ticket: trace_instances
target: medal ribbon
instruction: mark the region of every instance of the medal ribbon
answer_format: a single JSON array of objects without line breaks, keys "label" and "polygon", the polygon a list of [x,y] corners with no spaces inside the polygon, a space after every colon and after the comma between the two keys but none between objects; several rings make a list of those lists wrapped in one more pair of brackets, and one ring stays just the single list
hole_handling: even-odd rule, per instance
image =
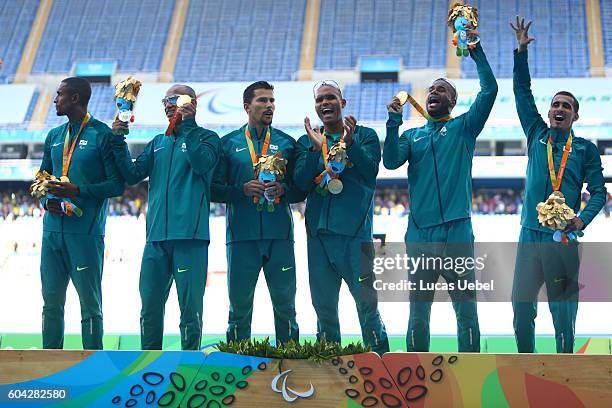
[{"label": "medal ribbon", "polygon": [[548,139],[547,146],[547,151],[548,165],[551,182],[553,187],[553,191],[558,191],[560,187],[564,174],[568,157],[571,150],[573,134],[573,131],[570,131],[570,134],[564,148],[564,151],[560,165],[558,175],[555,174],[554,162],[552,148],[552,138],[550,134]]},{"label": "medal ribbon", "polygon": [[268,127],[263,146],[261,150],[261,155],[258,156],[255,152],[255,150],[250,131],[247,124],[245,128],[245,135],[253,166],[255,169],[255,165],[259,162],[259,157],[266,155],[267,153],[270,142],[270,135],[271,137],[270,127]]},{"label": "medal ribbon", "polygon": [[409,94],[407,94],[407,100],[425,119],[429,121],[440,122],[447,122],[451,120],[452,118],[450,115],[437,119],[432,118],[424,108]]},{"label": "medal ribbon", "polygon": [[[324,139],[321,147],[323,159],[325,170],[314,179],[315,183],[318,185],[324,177],[326,172],[329,174],[332,179],[337,179],[338,175],[334,174],[328,165],[328,156],[327,135],[325,131],[323,133]],[[342,143],[344,140],[344,135],[339,139]]]},{"label": "medal ribbon", "polygon": [[[268,127],[261,152],[261,155],[259,156],[255,153],[255,150],[250,131],[248,125],[245,128],[245,135],[247,143],[253,166],[254,175],[255,177],[255,167],[259,160],[259,157],[263,156],[267,154],[268,149],[270,142],[270,138],[271,134],[270,127]],[[253,197],[253,202],[256,204],[258,201],[258,197]]]},{"label": "medal ribbon", "polygon": [[89,121],[91,117],[89,113],[87,113],[81,124],[80,128],[77,134],[74,139],[69,151],[68,150],[69,143],[70,137],[70,125],[68,125],[68,129],[65,138],[62,161],[62,175],[67,177],[69,168],[74,150],[78,140],[83,130]]}]

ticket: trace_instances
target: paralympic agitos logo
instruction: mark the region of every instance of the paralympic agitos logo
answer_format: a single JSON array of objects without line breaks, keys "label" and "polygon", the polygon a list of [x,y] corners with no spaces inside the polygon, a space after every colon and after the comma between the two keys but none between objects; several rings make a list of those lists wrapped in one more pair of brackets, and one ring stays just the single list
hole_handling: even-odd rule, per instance
[{"label": "paralympic agitos logo", "polygon": [[[272,390],[277,393],[281,393],[285,401],[289,402],[293,402],[299,398],[307,398],[311,397],[314,393],[314,386],[310,382],[310,387],[307,391],[299,392],[294,390],[287,385],[287,380],[289,373],[293,370],[289,369],[281,372],[273,378],[271,385]],[[282,380],[280,389],[278,386],[278,382]]]}]

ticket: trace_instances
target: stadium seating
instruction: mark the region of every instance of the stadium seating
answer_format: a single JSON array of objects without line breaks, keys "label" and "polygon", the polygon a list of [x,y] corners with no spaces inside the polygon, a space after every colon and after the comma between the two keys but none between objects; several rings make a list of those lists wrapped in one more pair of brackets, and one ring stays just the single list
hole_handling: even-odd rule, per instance
[{"label": "stadium seating", "polygon": [[601,5],[600,9],[602,21],[602,33],[604,46],[605,58],[605,64],[608,66],[612,66],[612,0],[601,0]]},{"label": "stadium seating", "polygon": [[[589,62],[585,7],[585,0],[536,0],[492,1],[476,0],[470,2],[479,8],[479,25],[478,30],[481,34],[483,46],[494,72],[498,78],[512,77],[513,51],[516,47],[516,39],[508,24],[515,19],[516,15],[526,16],[535,21],[529,32],[537,40],[529,46],[529,58],[532,77],[582,77],[589,76]],[[475,64],[465,58],[462,64],[462,77],[477,78]],[[572,20],[567,19],[572,15]]]},{"label": "stadium seating", "polygon": [[191,0],[175,69],[175,81],[191,81],[218,82],[222,81],[287,80],[295,79],[291,75],[298,70],[305,9],[306,5],[305,0],[293,0],[289,2],[281,2],[269,0]]},{"label": "stadium seating", "polygon": [[[345,87],[343,91],[344,96],[347,101],[347,105],[344,113],[348,115],[353,115],[360,121],[370,122],[375,121],[382,122],[386,121],[388,115],[386,105],[399,90],[405,90],[409,92],[411,89],[409,84],[400,84],[392,82],[366,82],[358,84],[350,84]],[[410,112],[409,106],[405,106],[403,117],[405,120],[409,118]]]},{"label": "stadium seating", "polygon": [[3,60],[3,66],[0,70],[0,83],[4,83],[4,79],[10,81],[18,66],[24,46],[27,40],[35,15],[39,2],[38,0],[21,0],[19,1],[4,1],[0,2],[0,56]]},{"label": "stadium seating", "polygon": [[137,2],[127,2],[120,0],[97,1],[93,0],[55,0],[41,41],[32,71],[34,73],[68,73],[76,61],[109,60],[118,62],[117,69],[121,71],[159,71],[165,41],[173,10],[173,0],[145,0]]},{"label": "stadium seating", "polygon": [[321,6],[315,65],[315,69],[354,69],[361,55],[401,55],[404,66],[410,68],[440,68],[446,65],[446,48],[447,28],[444,23],[448,7],[448,0],[419,1],[415,0],[321,0]]},{"label": "stadium seating", "polygon": [[[92,83],[92,93],[89,105],[89,111],[98,119],[109,124],[113,121],[116,110],[113,100],[114,96],[114,86],[107,84],[102,84]],[[54,127],[66,122],[66,117],[61,117],[57,116],[56,111],[52,104],[47,115],[46,125],[49,127]]]}]

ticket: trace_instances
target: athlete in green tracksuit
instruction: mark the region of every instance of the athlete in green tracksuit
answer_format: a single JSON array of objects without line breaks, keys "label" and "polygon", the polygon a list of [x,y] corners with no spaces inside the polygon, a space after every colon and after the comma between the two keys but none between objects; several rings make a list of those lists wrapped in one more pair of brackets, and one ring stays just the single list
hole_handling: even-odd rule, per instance
[{"label": "athlete in green tracksuit", "polygon": [[[290,340],[299,341],[299,329],[296,319],[295,304],[296,282],[292,217],[289,203],[303,201],[305,195],[293,186],[292,178],[296,152],[296,141],[290,136],[271,126],[275,105],[273,86],[262,80],[248,86],[243,93],[244,108],[248,115],[248,124],[221,138],[222,152],[216,169],[211,191],[213,201],[227,203],[226,230],[228,273],[228,288],[230,301],[229,322],[226,341],[237,341],[250,338],[255,287],[261,269],[263,268],[273,305],[276,337],[277,343],[284,343]],[[286,173],[283,181],[271,181],[265,184],[254,178],[253,156],[256,160],[262,155],[273,155],[281,152],[283,158],[288,160]],[[261,199],[265,194],[271,199],[278,197],[280,201],[274,205],[274,211],[269,211],[266,203],[259,210],[253,199]],[[248,141],[249,137],[252,142],[253,152]]]},{"label": "athlete in green tracksuit", "polygon": [[63,348],[64,334],[64,313],[67,285],[71,279],[79,296],[81,308],[82,341],[84,349],[103,349],[103,329],[101,281],[102,277],[105,227],[109,197],[123,194],[123,182],[113,160],[110,144],[111,134],[110,128],[87,113],[87,107],[91,94],[91,87],[84,78],[67,78],[60,83],[54,102],[58,116],[68,116],[69,122],[51,130],[45,140],[43,160],[40,169],[59,178],[66,174],[70,182],[50,182],[48,193],[61,198],[69,198],[72,203],[82,210],[82,216],[68,216],[63,213],[59,199],[43,197],[40,202],[48,211],[44,215],[41,255],[41,273],[43,305],[42,327],[43,349]]},{"label": "athlete in green tracksuit", "polygon": [[[373,287],[374,276],[373,271],[374,250],[372,236],[373,200],[380,158],[380,140],[373,129],[356,125],[356,119],[349,115],[343,122],[342,110],[346,103],[337,84],[332,81],[322,81],[315,86],[315,109],[324,126],[320,129],[311,127],[309,119],[305,119],[306,134],[298,140],[298,157],[294,178],[299,188],[308,192],[305,218],[307,234],[309,278],[312,302],[317,314],[317,337],[340,343],[341,337],[338,312],[339,292],[342,280],[346,283],[356,303],[364,343],[371,346],[374,351],[381,354],[390,350],[385,327],[379,314],[377,294]],[[338,175],[344,188],[337,194],[318,192],[316,179],[325,169],[322,151],[330,149],[343,135],[347,154],[352,166],[345,169]]]},{"label": "athlete in green tracksuit", "polygon": [[[147,240],[143,253],[139,286],[142,304],[140,323],[142,349],[162,349],[163,327],[165,304],[174,279],[176,286],[181,313],[180,322],[181,344],[182,350],[199,350],[201,341],[203,300],[207,271],[207,254],[210,237],[208,223],[212,175],[219,156],[219,138],[216,133],[198,126],[195,121],[196,106],[195,93],[190,87],[183,85],[173,85],[167,92],[163,102],[166,114],[170,120],[177,111],[179,121],[170,136],[158,135],[146,145],[145,150],[132,162],[124,136],[114,136],[112,143],[114,156],[121,173],[129,184],[135,184],[149,177],[147,224]],[[127,124],[116,119],[112,129],[116,135],[127,128]],[[193,101],[177,108],[177,100],[180,95],[189,95]]]},{"label": "athlete in green tracksuit", "polygon": [[[449,116],[456,103],[456,89],[445,79],[435,80],[428,90],[426,110],[430,118],[424,126],[407,130],[398,138],[399,127],[402,123],[402,106],[396,96],[388,106],[387,136],[384,143],[383,163],[387,169],[396,169],[408,161],[409,165],[408,177],[410,201],[410,212],[408,228],[405,237],[408,256],[417,257],[423,254],[434,257],[474,257],[473,234],[470,215],[472,196],[471,171],[476,139],[483,128],[495,101],[497,90],[497,82],[479,43],[470,53],[477,66],[481,89],[468,112],[455,118]],[[478,352],[480,348],[480,335],[474,291],[449,290],[457,318],[458,350],[466,352]],[[434,291],[411,291],[407,343],[407,351],[428,351],[430,340],[429,320]],[[409,276],[415,282],[436,282],[441,274],[449,283],[464,279],[474,282],[474,268],[460,275],[453,270],[419,270]]]},{"label": "athlete in green tracksuit", "polygon": [[[578,245],[574,241],[566,244],[554,242],[553,231],[539,224],[536,208],[537,204],[546,200],[553,191],[547,149],[551,145],[555,178],[560,178],[560,189],[568,205],[577,213],[580,209],[582,186],[586,182],[590,198],[588,205],[564,228],[566,233],[582,230],[589,224],[605,204],[607,197],[600,156],[596,145],[589,141],[573,135],[572,125],[578,118],[579,103],[571,93],[563,91],[554,95],[548,114],[550,128],[538,113],[531,90],[527,46],[533,39],[527,34],[531,23],[524,25],[524,20],[517,17],[515,31],[519,46],[514,55],[514,67],[513,84],[518,115],[528,143],[528,160],[524,201],[512,294],[513,301],[515,338],[519,352],[535,352],[535,318],[537,314],[537,295],[543,283],[545,284],[554,326],[557,353],[573,353],[574,333],[578,302],[578,282],[579,266]],[[568,148],[566,167],[561,179],[559,171],[566,146],[571,135],[571,144]]]}]

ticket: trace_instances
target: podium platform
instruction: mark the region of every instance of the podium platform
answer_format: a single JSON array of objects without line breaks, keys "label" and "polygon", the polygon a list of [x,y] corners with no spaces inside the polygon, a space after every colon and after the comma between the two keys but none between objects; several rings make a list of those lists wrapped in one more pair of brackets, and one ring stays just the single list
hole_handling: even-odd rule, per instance
[{"label": "podium platform", "polygon": [[545,407],[612,407],[612,355],[603,355],[420,353],[388,353],[381,357],[374,353],[343,356],[320,364],[304,360],[280,360],[215,352],[143,351],[88,351],[0,350],[0,406],[135,407],[159,406],[174,407],[281,407],[295,404],[305,407]]}]

